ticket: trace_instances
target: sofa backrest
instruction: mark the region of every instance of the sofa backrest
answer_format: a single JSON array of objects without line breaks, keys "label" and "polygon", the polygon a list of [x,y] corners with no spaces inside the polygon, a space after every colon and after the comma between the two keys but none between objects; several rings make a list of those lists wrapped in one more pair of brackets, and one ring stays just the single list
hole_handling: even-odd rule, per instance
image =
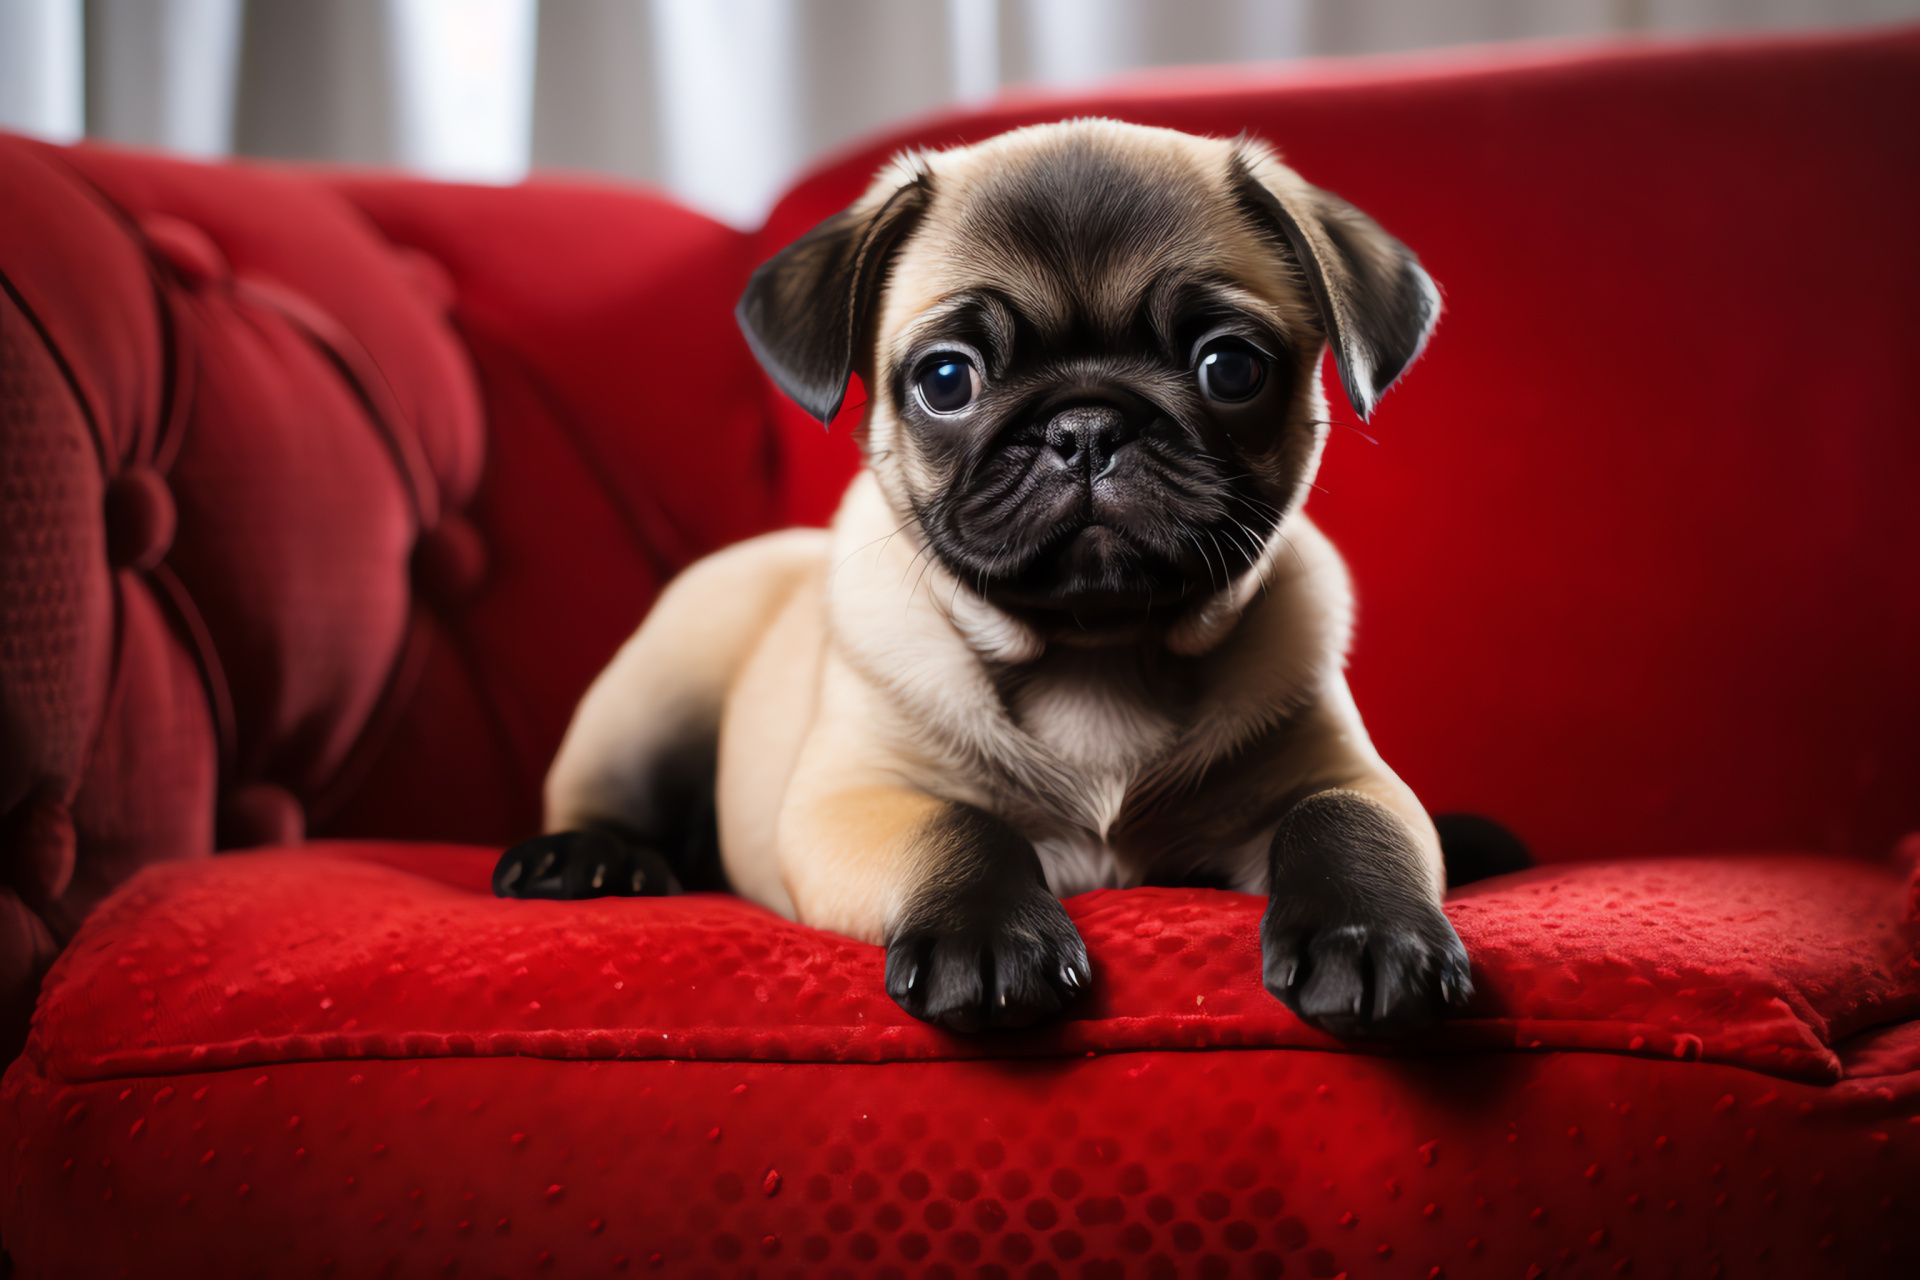
[{"label": "sofa backrest", "polygon": [[1154,74],[1106,92],[1016,100],[874,140],[794,188],[768,221],[762,255],[850,201],[896,149],[952,145],[1037,121],[1092,114],[1222,136],[1248,131],[1274,142],[1299,172],[1366,209],[1422,256],[1446,297],[1436,337],[1368,424],[1359,425],[1329,376],[1337,427],[1308,507],[1350,561],[1360,606],[1351,681],[1376,743],[1434,811],[1482,811],[1510,824],[1547,860],[1745,847],[1796,847],[1881,857],[1899,833],[1920,828],[1920,27],[1864,35],[1591,49],[1540,47],[1311,65],[1300,71],[1189,70]]},{"label": "sofa backrest", "polygon": [[23,1023],[40,970],[88,908],[143,865],[232,847],[296,842],[305,834],[416,836],[501,844],[537,829],[539,782],[579,694],[670,576],[699,554],[787,520],[760,376],[731,322],[731,307],[751,265],[747,237],[653,195],[601,186],[537,183],[513,190],[448,187],[388,177],[182,162],[88,145],[66,149],[0,136],[0,949],[0,1042]]}]

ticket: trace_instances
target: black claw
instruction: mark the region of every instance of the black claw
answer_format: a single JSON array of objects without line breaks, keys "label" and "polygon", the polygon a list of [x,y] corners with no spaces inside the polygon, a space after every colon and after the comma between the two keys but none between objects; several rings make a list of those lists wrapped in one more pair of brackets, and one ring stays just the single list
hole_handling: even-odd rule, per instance
[{"label": "black claw", "polygon": [[984,920],[958,934],[916,929],[896,936],[888,944],[887,991],[905,1010],[919,1018],[963,1032],[1022,1027],[1052,1016],[1081,995],[1087,983],[1083,944],[1057,901],[1043,894],[1005,918]]},{"label": "black claw", "polygon": [[1424,879],[1423,860],[1399,820],[1377,803],[1349,792],[1326,792],[1303,800],[1283,821],[1273,846],[1269,907],[1262,923],[1263,979],[1267,989],[1303,1019],[1339,1036],[1392,1036],[1419,1030],[1471,996],[1465,951]]},{"label": "black claw", "polygon": [[1091,974],[1082,940],[1058,900],[1051,895],[1033,845],[999,819],[966,805],[952,805],[922,833],[930,852],[942,860],[945,873],[932,879],[907,903],[887,945],[885,981],[888,994],[912,1016],[962,1032],[1024,1027],[1054,1015],[1082,994]]},{"label": "black claw", "polygon": [[518,844],[504,852],[492,877],[494,893],[502,897],[562,899],[580,899],[607,896],[635,896],[647,893],[668,894],[681,892],[677,879],[660,854],[609,830],[590,829],[546,834]]}]

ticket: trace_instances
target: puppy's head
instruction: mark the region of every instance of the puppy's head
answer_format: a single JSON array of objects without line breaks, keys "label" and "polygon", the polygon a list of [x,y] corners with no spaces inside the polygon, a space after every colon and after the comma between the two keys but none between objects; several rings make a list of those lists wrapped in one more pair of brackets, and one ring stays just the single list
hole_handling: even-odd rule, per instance
[{"label": "puppy's head", "polygon": [[782,389],[823,422],[839,409],[850,373],[858,370],[870,391],[862,445],[885,493],[959,583],[1042,635],[1118,638],[1192,619],[1214,601],[1244,597],[1311,480],[1327,425],[1317,366],[1329,341],[1348,397],[1363,417],[1421,348],[1438,314],[1438,292],[1410,252],[1354,207],[1306,183],[1261,146],[1095,120],[1020,129],[972,147],[897,159],[860,200],[760,267],[738,307],[741,324],[759,359]]}]

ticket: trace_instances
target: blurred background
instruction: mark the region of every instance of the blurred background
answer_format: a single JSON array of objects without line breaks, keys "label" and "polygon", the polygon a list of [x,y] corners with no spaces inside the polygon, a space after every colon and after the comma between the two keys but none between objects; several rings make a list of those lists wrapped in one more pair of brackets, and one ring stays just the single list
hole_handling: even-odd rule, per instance
[{"label": "blurred background", "polygon": [[1004,85],[1073,86],[1147,66],[1285,60],[1319,55],[1399,51],[1485,41],[1832,27],[1920,19],[1920,0],[0,0],[0,126],[64,142],[84,135],[201,156],[241,155],[401,166],[430,176],[511,183],[535,168],[589,171],[655,184],[731,224],[756,226],[775,196],[809,163],[858,135],[915,114],[991,96]]}]

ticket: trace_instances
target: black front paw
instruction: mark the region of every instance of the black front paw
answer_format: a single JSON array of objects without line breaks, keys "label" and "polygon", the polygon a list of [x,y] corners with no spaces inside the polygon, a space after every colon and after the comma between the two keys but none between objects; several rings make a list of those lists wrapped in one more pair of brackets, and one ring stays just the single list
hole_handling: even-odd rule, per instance
[{"label": "black front paw", "polygon": [[587,829],[545,834],[517,844],[504,852],[494,870],[491,883],[496,896],[518,898],[579,899],[608,896],[661,896],[681,893],[681,887],[670,866],[658,852],[648,849],[605,829]]},{"label": "black front paw", "polygon": [[957,804],[926,836],[933,847],[932,874],[916,892],[888,941],[885,971],[886,990],[899,1005],[914,1016],[962,1032],[1027,1026],[1060,1012],[1089,988],[1092,970],[1083,941],[1058,900],[1049,892],[1032,845],[991,816]]},{"label": "black front paw", "polygon": [[1330,791],[1307,798],[1288,813],[1276,835],[1272,851],[1269,907],[1262,921],[1263,978],[1267,989],[1305,1020],[1339,1036],[1390,1036],[1418,1030],[1435,1022],[1449,1006],[1463,1005],[1472,993],[1468,954],[1434,897],[1429,873],[1405,826],[1385,807],[1354,792]]}]

